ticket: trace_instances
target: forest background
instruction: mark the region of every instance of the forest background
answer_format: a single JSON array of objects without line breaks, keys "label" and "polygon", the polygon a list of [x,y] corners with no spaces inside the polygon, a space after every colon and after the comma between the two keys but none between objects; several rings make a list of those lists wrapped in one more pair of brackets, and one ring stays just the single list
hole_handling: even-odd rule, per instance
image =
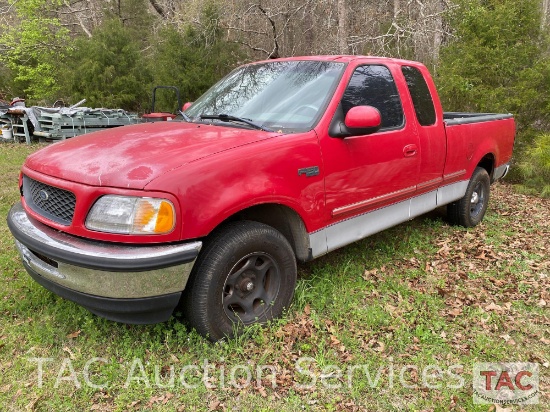
[{"label": "forest background", "polygon": [[[301,55],[334,54],[355,54],[389,56],[416,60],[425,63],[433,73],[445,111],[508,112],[515,114],[518,128],[515,149],[515,172],[511,177],[521,191],[550,197],[550,0],[182,0],[0,0],[0,98],[8,101],[15,96],[26,98],[27,104],[50,105],[59,99],[70,105],[87,98],[86,106],[117,108],[144,113],[150,108],[151,89],[156,85],[176,85],[180,90],[184,101],[193,101],[215,82],[238,65],[253,60]],[[174,110],[172,96],[162,95],[159,102],[170,110]]]}]

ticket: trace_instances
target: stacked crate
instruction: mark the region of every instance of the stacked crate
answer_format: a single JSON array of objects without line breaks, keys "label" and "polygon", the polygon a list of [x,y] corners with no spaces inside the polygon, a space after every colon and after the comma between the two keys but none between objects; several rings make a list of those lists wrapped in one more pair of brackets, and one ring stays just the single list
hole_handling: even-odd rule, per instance
[{"label": "stacked crate", "polygon": [[10,115],[12,130],[13,138],[15,142],[25,142],[28,144],[30,144],[32,140],[32,131],[30,123],[29,118],[25,112],[15,109],[9,111]]},{"label": "stacked crate", "polygon": [[28,109],[23,106],[10,106],[8,107],[3,107],[0,117],[0,122],[7,130],[7,134],[11,138],[5,138],[6,130],[5,128],[2,134],[2,140],[7,141],[12,140],[16,142],[25,142],[30,145],[32,138],[32,134],[34,127],[32,124],[28,115]]},{"label": "stacked crate", "polygon": [[34,130],[34,136],[39,137],[41,141],[62,140],[102,129],[139,123],[141,121],[136,114],[129,113],[120,109],[93,109],[83,108],[71,114],[67,114],[46,110],[40,111],[38,119],[40,130]]}]

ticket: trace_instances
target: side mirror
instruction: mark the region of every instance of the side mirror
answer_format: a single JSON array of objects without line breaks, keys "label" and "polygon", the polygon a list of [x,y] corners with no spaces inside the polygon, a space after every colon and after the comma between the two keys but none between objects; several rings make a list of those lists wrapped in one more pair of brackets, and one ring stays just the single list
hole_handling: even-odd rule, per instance
[{"label": "side mirror", "polygon": [[183,105],[182,110],[183,111],[184,111],[188,109],[193,103],[194,102],[187,102]]},{"label": "side mirror", "polygon": [[369,106],[357,106],[350,109],[346,115],[344,123],[347,129],[354,135],[362,135],[376,132],[381,126],[382,121],[380,112],[375,107]]}]

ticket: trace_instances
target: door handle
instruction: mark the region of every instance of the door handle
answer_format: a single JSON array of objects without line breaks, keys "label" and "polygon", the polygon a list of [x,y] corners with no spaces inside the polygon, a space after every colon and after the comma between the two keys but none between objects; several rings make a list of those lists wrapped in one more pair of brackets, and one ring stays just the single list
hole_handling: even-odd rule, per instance
[{"label": "door handle", "polygon": [[406,145],[403,149],[403,153],[405,157],[411,157],[416,155],[417,153],[417,146],[414,144],[408,144],[410,145]]}]

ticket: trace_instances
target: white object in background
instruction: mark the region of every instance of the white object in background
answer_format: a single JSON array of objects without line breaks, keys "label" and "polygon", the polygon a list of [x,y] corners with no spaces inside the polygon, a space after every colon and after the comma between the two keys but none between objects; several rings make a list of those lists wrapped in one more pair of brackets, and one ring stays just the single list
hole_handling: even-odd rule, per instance
[{"label": "white object in background", "polygon": [[13,140],[13,136],[12,129],[10,128],[4,128],[4,126],[1,130],[2,134],[2,139],[5,140]]}]

